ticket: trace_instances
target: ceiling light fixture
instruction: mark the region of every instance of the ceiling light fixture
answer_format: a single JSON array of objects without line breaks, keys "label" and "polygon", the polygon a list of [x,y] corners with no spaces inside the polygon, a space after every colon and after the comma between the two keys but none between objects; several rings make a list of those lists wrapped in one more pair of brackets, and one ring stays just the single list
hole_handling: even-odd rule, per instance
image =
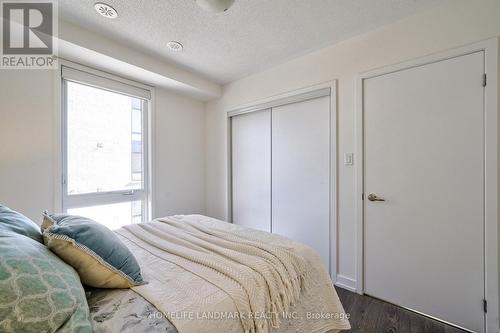
[{"label": "ceiling light fixture", "polygon": [[196,3],[202,8],[208,11],[215,13],[223,12],[228,10],[234,2],[236,0],[195,0]]},{"label": "ceiling light fixture", "polygon": [[109,18],[114,19],[118,17],[118,13],[117,12],[114,8],[109,5],[105,3],[100,2],[96,2],[94,6],[95,10],[101,15],[107,18]]},{"label": "ceiling light fixture", "polygon": [[170,48],[168,49],[174,52],[181,52],[183,49],[183,45],[179,42],[175,41],[171,41],[167,43],[167,47]]}]

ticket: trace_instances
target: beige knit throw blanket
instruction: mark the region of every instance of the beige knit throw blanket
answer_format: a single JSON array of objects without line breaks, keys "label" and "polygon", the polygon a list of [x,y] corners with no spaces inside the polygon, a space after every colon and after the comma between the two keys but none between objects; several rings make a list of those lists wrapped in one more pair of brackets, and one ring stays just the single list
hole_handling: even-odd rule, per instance
[{"label": "beige knit throw blanket", "polygon": [[291,249],[261,242],[259,239],[218,229],[208,228],[202,225],[185,220],[180,221],[174,217],[167,217],[148,223],[129,225],[124,228],[138,239],[160,250],[164,259],[202,277],[228,294],[234,302],[245,333],[265,333],[270,331],[270,327],[279,327],[281,320],[281,314],[288,311],[291,305],[298,301],[306,278],[306,264],[303,258]]}]

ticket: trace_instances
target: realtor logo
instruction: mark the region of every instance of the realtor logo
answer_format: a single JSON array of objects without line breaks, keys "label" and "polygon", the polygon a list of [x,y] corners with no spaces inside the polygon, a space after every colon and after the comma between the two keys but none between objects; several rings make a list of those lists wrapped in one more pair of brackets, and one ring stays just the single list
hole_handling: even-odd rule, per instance
[{"label": "realtor logo", "polygon": [[53,1],[2,1],[1,6],[2,28],[2,50],[0,68],[26,69],[37,68],[57,68],[55,53],[55,34],[57,26],[56,5]]}]

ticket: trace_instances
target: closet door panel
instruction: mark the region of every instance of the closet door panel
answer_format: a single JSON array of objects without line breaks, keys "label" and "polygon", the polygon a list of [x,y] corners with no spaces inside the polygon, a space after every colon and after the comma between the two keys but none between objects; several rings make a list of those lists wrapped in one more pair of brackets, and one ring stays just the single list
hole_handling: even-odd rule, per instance
[{"label": "closet door panel", "polygon": [[247,227],[271,232],[271,120],[270,109],[259,111],[231,117],[232,145],[232,211],[233,223]]},{"label": "closet door panel", "polygon": [[329,215],[330,209],[330,97],[321,97],[314,99],[278,107],[272,109],[272,232],[276,233],[304,243],[318,251],[326,267],[329,267],[330,239]]}]

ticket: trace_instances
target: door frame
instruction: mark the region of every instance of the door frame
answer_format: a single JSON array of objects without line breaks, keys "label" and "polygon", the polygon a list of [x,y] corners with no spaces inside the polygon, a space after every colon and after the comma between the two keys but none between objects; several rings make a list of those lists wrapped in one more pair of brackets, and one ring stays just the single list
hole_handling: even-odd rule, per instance
[{"label": "door frame", "polygon": [[364,98],[363,81],[370,78],[432,63],[480,51],[484,51],[484,64],[487,83],[484,92],[484,213],[484,292],[487,303],[487,312],[485,316],[485,332],[499,332],[499,285],[498,222],[499,214],[498,210],[499,200],[499,150],[500,146],[498,142],[499,117],[498,100],[500,94],[498,81],[499,57],[499,38],[492,38],[484,41],[393,65],[365,72],[359,74],[356,81],[355,142],[356,151],[355,176],[355,192],[356,248],[356,293],[364,294],[364,203],[363,199],[365,170],[364,165],[364,133],[363,102]]},{"label": "door frame", "polygon": [[300,102],[324,96],[327,96],[324,91],[329,90],[330,104],[330,182],[329,186],[330,192],[329,224],[330,234],[330,238],[329,264],[328,271],[334,283],[337,281],[337,263],[338,243],[337,239],[338,229],[338,213],[337,158],[338,133],[337,122],[337,81],[333,80],[262,99],[229,109],[226,113],[227,129],[227,149],[226,153],[227,159],[227,192],[228,222],[232,222],[232,134],[231,118],[238,115],[267,109],[271,109],[283,105]]}]

